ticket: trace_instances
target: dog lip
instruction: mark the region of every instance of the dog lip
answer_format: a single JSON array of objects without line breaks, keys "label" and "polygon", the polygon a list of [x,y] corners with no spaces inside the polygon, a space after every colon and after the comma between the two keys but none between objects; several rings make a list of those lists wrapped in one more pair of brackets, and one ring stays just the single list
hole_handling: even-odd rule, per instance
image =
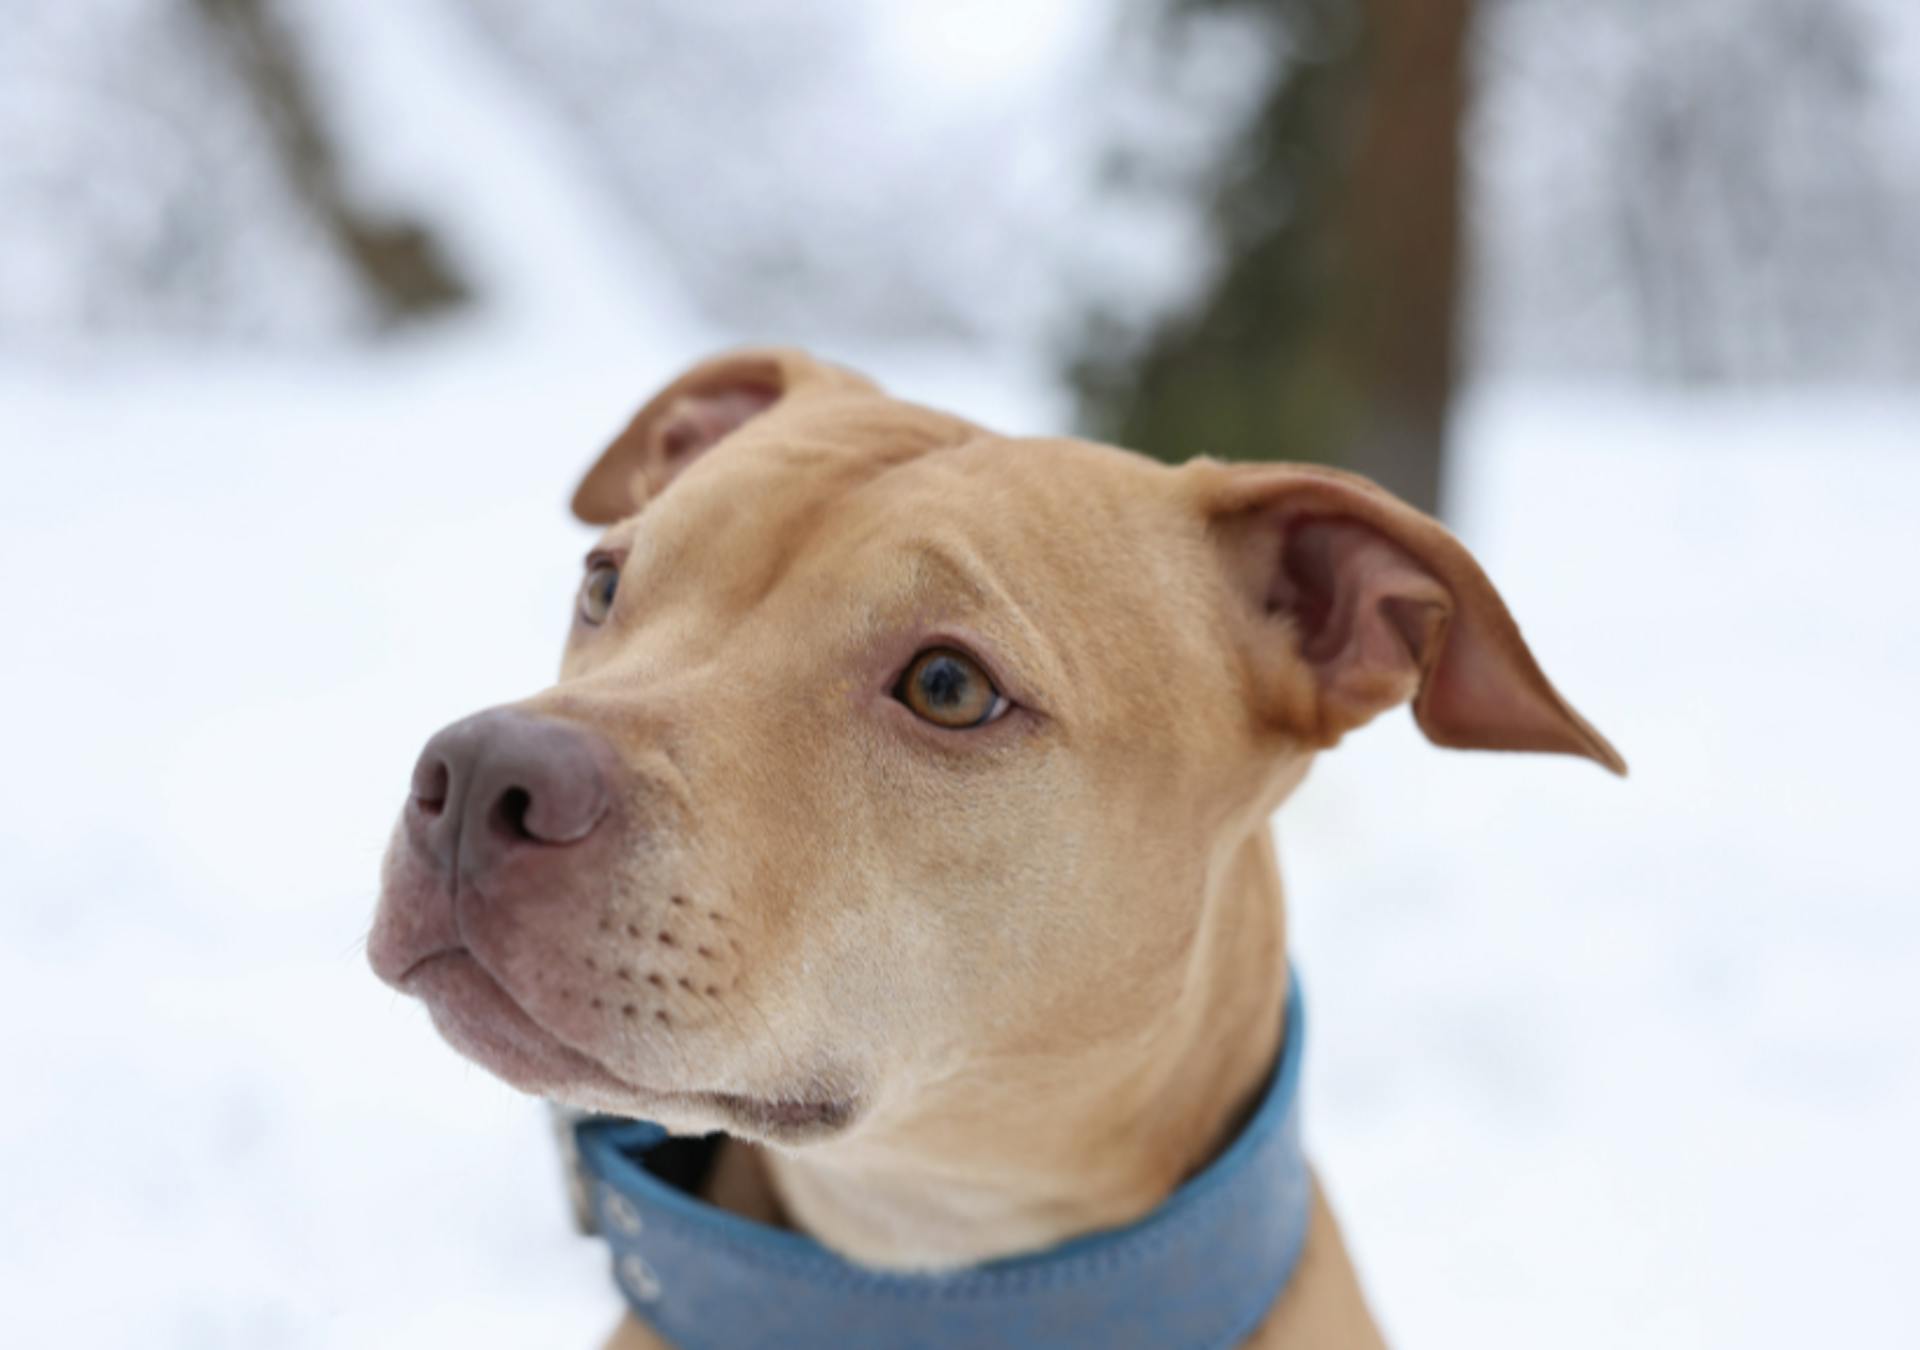
[{"label": "dog lip", "polygon": [[472,954],[466,948],[457,944],[453,944],[430,951],[416,957],[391,980],[394,985],[403,987],[409,984],[422,969],[435,962],[449,957]]},{"label": "dog lip", "polygon": [[581,1086],[600,1094],[650,1095],[619,1077],[596,1058],[566,1042],[537,1022],[469,948],[457,946],[441,949],[415,962],[397,983],[426,1004],[437,1028],[456,1048],[514,1086],[538,1094],[564,1096],[567,1086]]},{"label": "dog lip", "polygon": [[730,1116],[759,1133],[788,1143],[817,1138],[844,1130],[857,1115],[857,1104],[849,1098],[774,1099],[721,1091],[709,1091],[683,1095]]}]

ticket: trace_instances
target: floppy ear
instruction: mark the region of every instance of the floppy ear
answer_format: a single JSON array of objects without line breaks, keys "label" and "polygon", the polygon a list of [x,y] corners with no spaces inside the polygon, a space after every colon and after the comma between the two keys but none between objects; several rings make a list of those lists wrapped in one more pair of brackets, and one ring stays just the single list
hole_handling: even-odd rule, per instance
[{"label": "floppy ear", "polygon": [[751,349],[722,354],[694,366],[653,397],[605,450],[577,488],[571,507],[576,517],[590,524],[609,524],[634,513],[701,454],[748,421],[787,400],[829,390],[874,392],[877,387],[863,377],[791,349]]},{"label": "floppy ear", "polygon": [[1242,600],[1256,682],[1291,729],[1324,746],[1390,708],[1411,700],[1416,720],[1430,742],[1450,747],[1580,754],[1623,776],[1627,765],[1609,743],[1557,693],[1537,664],[1501,598],[1464,546],[1438,523],[1362,478],[1332,470],[1300,465],[1228,467],[1208,463],[1197,471],[1210,478],[1204,493],[1214,535]]}]

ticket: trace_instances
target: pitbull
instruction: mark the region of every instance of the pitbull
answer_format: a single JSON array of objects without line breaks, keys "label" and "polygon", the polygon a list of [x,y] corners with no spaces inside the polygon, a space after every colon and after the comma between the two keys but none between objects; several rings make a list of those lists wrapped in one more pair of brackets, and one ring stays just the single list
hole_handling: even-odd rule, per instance
[{"label": "pitbull", "polygon": [[[369,960],[381,979],[424,1002],[445,1040],[516,1088],[576,1107],[726,1139],[703,1186],[707,1203],[802,1234],[860,1266],[890,1271],[958,1271],[1140,1221],[1232,1143],[1277,1062],[1288,1003],[1285,908],[1268,822],[1323,749],[1400,703],[1439,746],[1577,754],[1623,774],[1624,761],[1552,687],[1476,561],[1442,526],[1359,477],[1301,464],[1163,463],[1080,439],[1012,437],[888,396],[866,378],[796,351],[765,348],[722,355],[690,369],[645,405],[584,477],[572,510],[603,532],[588,556],[558,683],[524,701],[457,721],[426,743],[386,859]],[[1313,1185],[1297,1265],[1242,1345],[1322,1350],[1382,1343],[1329,1207]],[[624,1350],[667,1344],[630,1316],[609,1343]]]}]

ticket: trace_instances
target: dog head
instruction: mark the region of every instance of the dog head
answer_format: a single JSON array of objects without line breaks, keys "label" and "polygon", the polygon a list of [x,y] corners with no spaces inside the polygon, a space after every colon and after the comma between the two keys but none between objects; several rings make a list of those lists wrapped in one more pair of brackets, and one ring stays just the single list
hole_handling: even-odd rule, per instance
[{"label": "dog head", "polygon": [[1191,463],[1178,469],[1080,440],[1011,438],[886,396],[865,379],[791,351],[749,351],[703,363],[648,402],[584,479],[574,511],[604,532],[588,557],[559,682],[528,700],[457,723],[428,742],[392,842],[369,955],[382,978],[423,999],[451,1043],[520,1088],[595,1109],[792,1145],[852,1131],[968,1067],[1137,1040],[1179,993],[1222,850],[1256,832],[1317,752],[1380,712],[1408,701],[1426,734],[1440,745],[1565,752],[1621,769],[1613,749],[1553,691],[1481,570],[1442,527],[1361,480],[1322,468]]}]

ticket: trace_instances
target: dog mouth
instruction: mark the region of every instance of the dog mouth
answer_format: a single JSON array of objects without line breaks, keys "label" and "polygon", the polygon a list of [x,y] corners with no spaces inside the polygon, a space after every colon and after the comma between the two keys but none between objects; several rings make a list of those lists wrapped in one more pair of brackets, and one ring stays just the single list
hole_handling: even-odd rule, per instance
[{"label": "dog mouth", "polygon": [[837,1134],[851,1125],[860,1112],[853,1097],[805,1092],[776,1098],[722,1090],[662,1090],[628,1082],[590,1054],[566,1042],[540,1024],[470,950],[451,947],[418,960],[396,983],[425,1002],[437,1030],[454,1048],[512,1086],[525,1092],[617,1116],[719,1116],[728,1131],[781,1144],[799,1144]]},{"label": "dog mouth", "polygon": [[721,1092],[684,1094],[684,1100],[701,1102],[738,1122],[744,1131],[770,1141],[791,1145],[827,1137],[845,1130],[858,1115],[858,1105],[853,1099],[828,1097],[793,1100],[774,1100]]},{"label": "dog mouth", "polygon": [[617,1076],[595,1058],[566,1043],[540,1025],[468,949],[452,947],[418,960],[397,982],[425,1003],[437,1029],[454,1048],[519,1090],[601,1109],[608,1107],[610,1097],[628,1101],[641,1090]]}]

